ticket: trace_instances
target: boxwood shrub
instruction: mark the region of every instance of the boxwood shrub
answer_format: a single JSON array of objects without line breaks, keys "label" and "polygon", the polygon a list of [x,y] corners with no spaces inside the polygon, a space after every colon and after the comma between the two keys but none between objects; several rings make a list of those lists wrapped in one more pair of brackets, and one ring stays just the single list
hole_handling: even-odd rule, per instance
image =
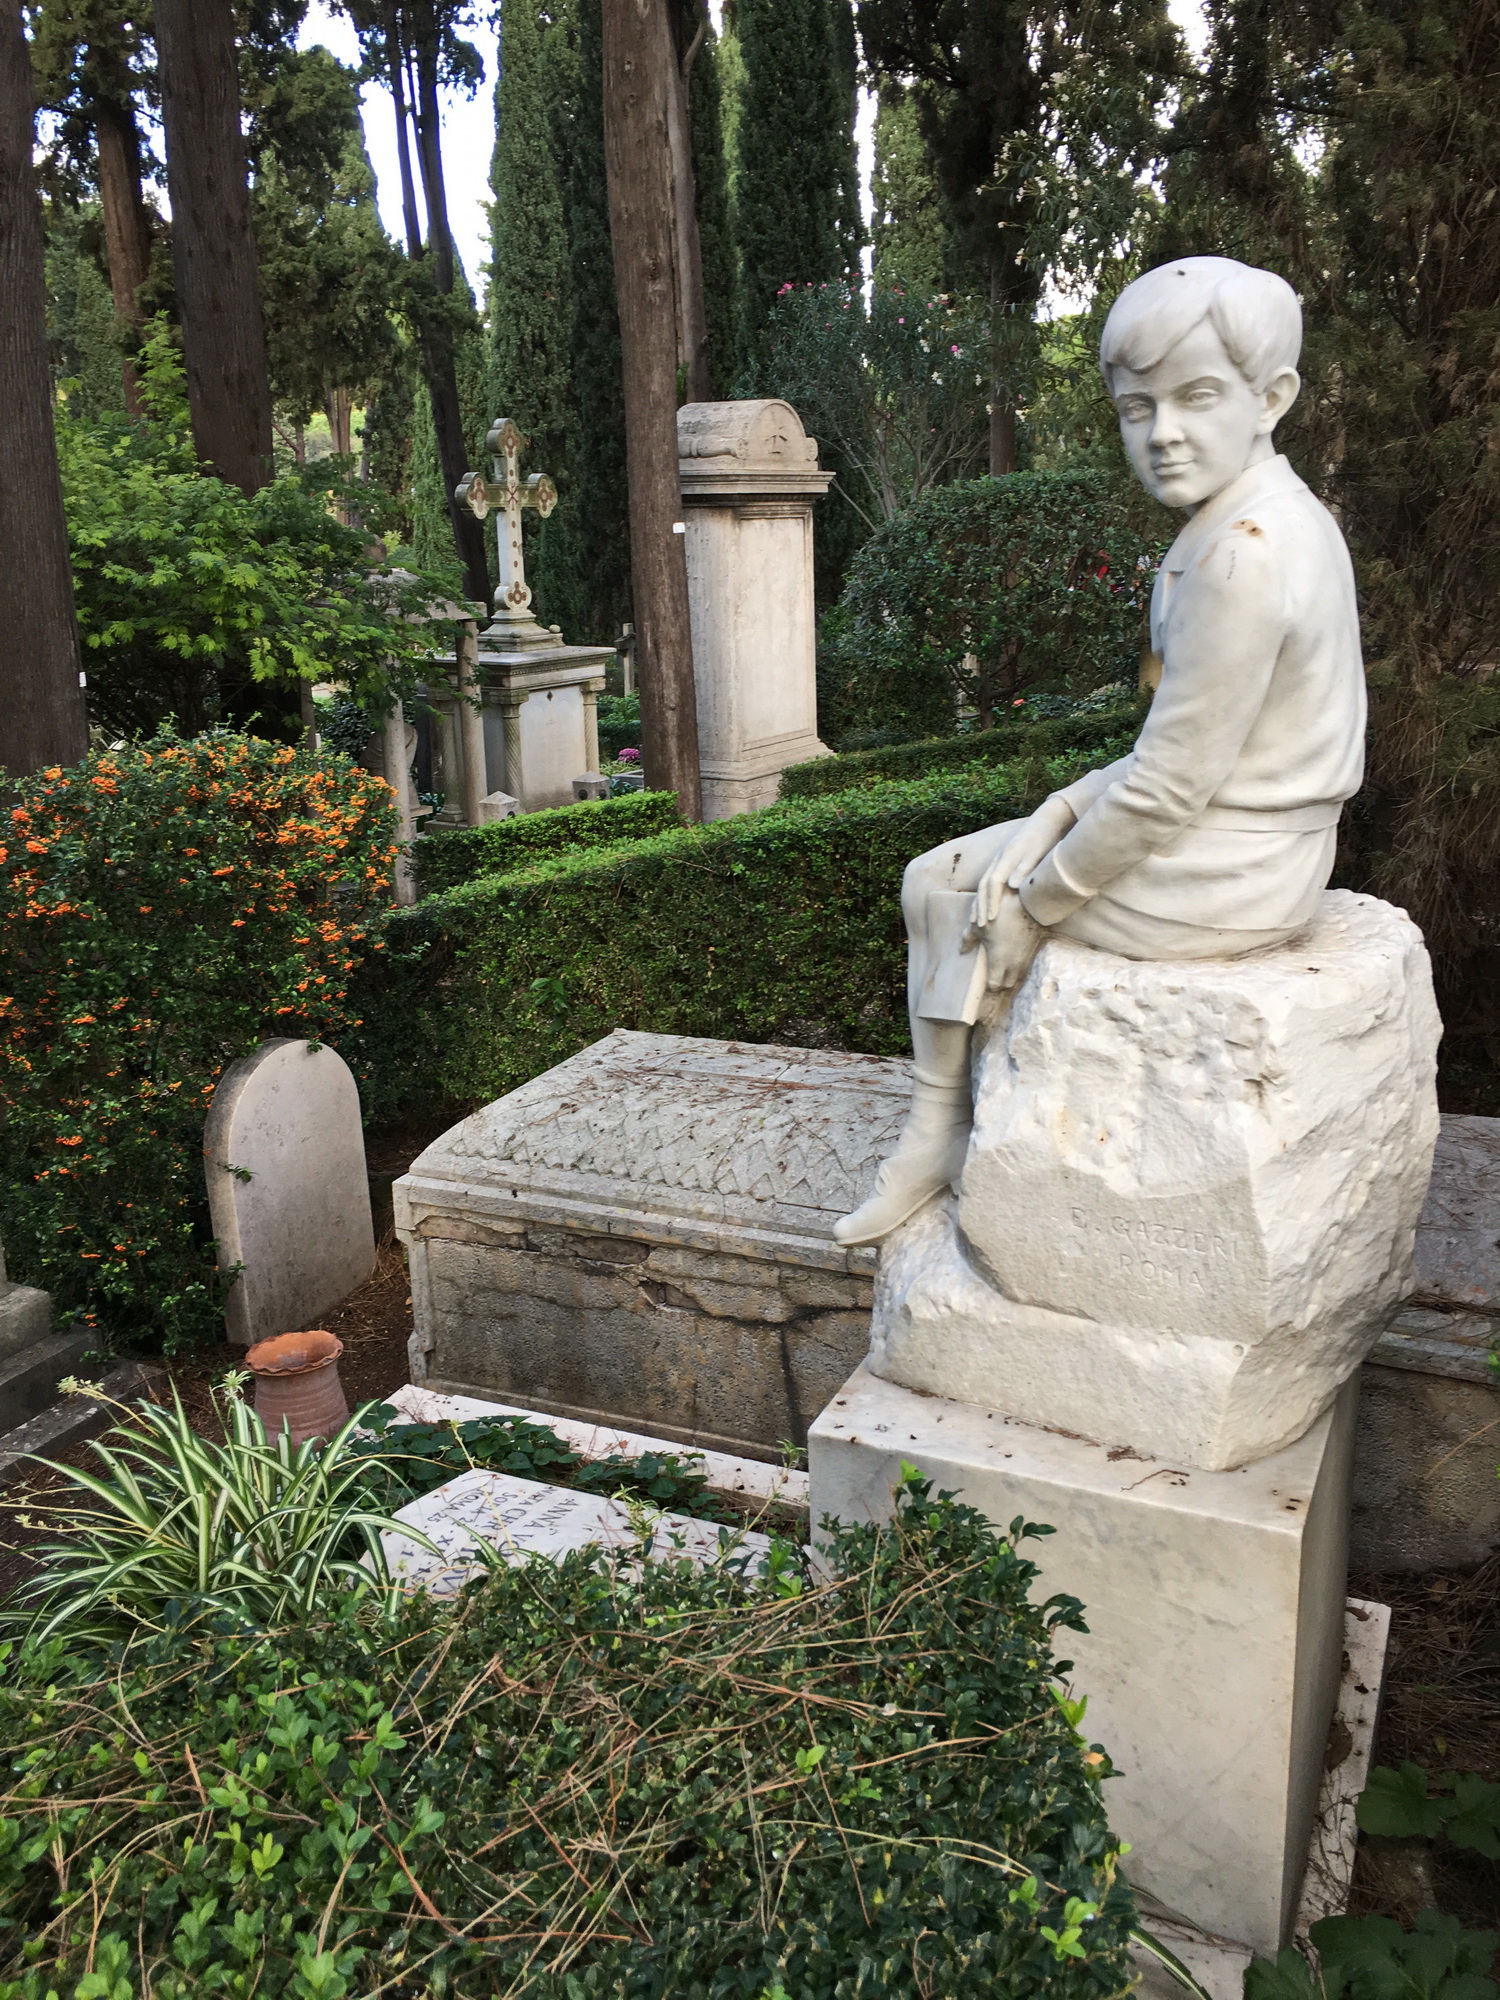
[{"label": "boxwood shrub", "polygon": [[842,1582],[814,1587],[784,1544],[761,1582],[671,1561],[613,1567],[581,1554],[500,1572],[447,1609],[419,1599],[385,1625],[370,1607],[275,1633],[185,1614],[165,1637],[106,1659],[50,1648],[11,1660],[0,1694],[0,1746],[9,1774],[0,1838],[0,2000],[256,1994],[257,2000],[525,1996],[530,2000],[873,2000],[934,1993],[960,2000],[1114,2000],[1134,1981],[1125,1950],[1135,1914],[1101,1796],[1109,1759],[1079,1737],[1055,1692],[1054,1632],[1081,1623],[1074,1599],[1032,1605],[1019,1519],[1009,1538],[912,1478],[891,1529],[845,1529],[832,1542]]},{"label": "boxwood shrub", "polygon": [[1073,753],[849,790],[608,848],[562,854],[508,875],[479,877],[395,915],[380,957],[366,962],[358,996],[364,1025],[339,1043],[360,1074],[367,1102],[381,1118],[486,1103],[617,1028],[896,1054],[909,1047],[904,989],[905,946],[899,907],[901,873],[911,857],[942,842],[1031,809],[1046,791],[1099,761],[1098,755]]},{"label": "boxwood shrub", "polygon": [[550,855],[639,839],[680,825],[675,795],[667,792],[637,792],[618,797],[524,814],[475,828],[437,830],[420,838],[414,848],[420,888],[425,895],[440,891],[480,875],[508,872]]},{"label": "boxwood shrub", "polygon": [[1111,761],[1134,745],[1147,704],[1122,692],[1119,699],[1097,709],[1054,718],[1002,723],[987,731],[927,739],[810,760],[784,770],[778,795],[782,800],[811,798],[884,780],[916,778],[939,772],[1031,760],[1043,762],[1067,751],[1091,751],[1098,763]]}]

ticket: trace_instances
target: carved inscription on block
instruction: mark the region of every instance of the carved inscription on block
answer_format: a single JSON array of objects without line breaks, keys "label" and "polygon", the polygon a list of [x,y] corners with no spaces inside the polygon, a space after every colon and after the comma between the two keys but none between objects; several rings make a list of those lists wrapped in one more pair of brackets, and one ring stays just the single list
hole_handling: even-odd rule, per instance
[{"label": "carved inscription on block", "polygon": [[1218,1284],[1236,1275],[1245,1262],[1243,1238],[1204,1227],[1143,1219],[1120,1213],[1099,1216],[1076,1204],[1070,1211],[1075,1240],[1069,1247],[1072,1255],[1082,1254],[1081,1238],[1106,1241],[1114,1253],[1113,1267],[1124,1280],[1143,1280],[1177,1290],[1206,1294]]}]

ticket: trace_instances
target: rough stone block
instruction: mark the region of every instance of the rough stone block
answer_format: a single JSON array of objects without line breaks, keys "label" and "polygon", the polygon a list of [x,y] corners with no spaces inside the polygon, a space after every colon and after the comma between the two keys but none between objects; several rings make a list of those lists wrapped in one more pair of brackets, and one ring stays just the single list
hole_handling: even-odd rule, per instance
[{"label": "rough stone block", "polygon": [[375,1251],[357,1088],[347,1065],[333,1049],[298,1039],[274,1039],[226,1071],[215,1091],[205,1129],[204,1152],[211,1216],[222,1269],[244,1266],[226,1297],[227,1337],[245,1346],[282,1332],[308,1328],[371,1275]]},{"label": "rough stone block", "polygon": [[0,1279],[0,1356],[10,1356],[48,1337],[51,1330],[51,1296],[45,1290]]},{"label": "rough stone block", "polygon": [[798,1439],[866,1350],[873,1252],[840,1249],[830,1232],[900,1128],[910,1084],[907,1064],[860,1056],[619,1032],[466,1120],[425,1152],[395,1189],[397,1228],[412,1253],[414,1381],[752,1455],[773,1455],[784,1439]]},{"label": "rough stone block", "polygon": [[1061,940],[1049,942],[976,1058],[976,1119],[958,1207],[935,1202],[886,1242],[877,1285],[870,1366],[893,1381],[1208,1469],[1247,1464],[1302,1435],[1358,1366],[1394,1305],[1412,1288],[1412,1246],[1438,1127],[1434,1085],[1438,1022],[1421,934],[1403,913],[1369,897],[1334,891],[1299,941],[1240,960],[1142,964]]}]

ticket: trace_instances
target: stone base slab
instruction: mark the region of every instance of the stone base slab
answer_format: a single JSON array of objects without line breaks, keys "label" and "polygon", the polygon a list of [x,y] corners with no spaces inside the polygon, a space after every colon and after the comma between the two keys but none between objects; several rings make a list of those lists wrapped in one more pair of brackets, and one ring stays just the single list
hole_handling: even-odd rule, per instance
[{"label": "stone base slab", "polygon": [[1297,1911],[1340,1672],[1355,1391],[1351,1385],[1299,1441],[1273,1456],[1238,1471],[1205,1472],[1017,1422],[1000,1413],[915,1392],[858,1369],[813,1426],[809,1438],[811,1519],[881,1520],[906,1461],[1002,1526],[1022,1515],[1058,1531],[1025,1551],[1039,1565],[1038,1596],[1064,1591],[1083,1600],[1089,1634],[1058,1634],[1074,1661],[1073,1690],[1090,1698],[1085,1733],[1104,1744],[1122,1774],[1108,1783],[1110,1824],[1131,1843],[1130,1876],[1170,1912],[1209,1932],[1272,1955],[1288,1941]]},{"label": "stone base slab", "polygon": [[0,1356],[10,1357],[45,1340],[51,1335],[52,1323],[51,1296],[46,1291],[0,1278]]}]

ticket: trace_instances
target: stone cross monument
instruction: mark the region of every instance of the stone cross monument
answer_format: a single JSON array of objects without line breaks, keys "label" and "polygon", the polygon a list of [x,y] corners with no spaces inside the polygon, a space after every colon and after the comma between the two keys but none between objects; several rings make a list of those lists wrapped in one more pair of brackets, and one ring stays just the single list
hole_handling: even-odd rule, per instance
[{"label": "stone cross monument", "polygon": [[492,425],[485,443],[492,456],[492,476],[471,470],[455,488],[455,498],[482,520],[495,508],[500,585],[494,617],[476,638],[470,625],[452,654],[434,659],[436,673],[424,691],[432,745],[434,782],[446,800],[435,824],[476,823],[511,813],[571,804],[579,795],[600,797],[608,788],[599,774],[597,703],[613,648],[565,645],[559,627],[542,627],[535,617],[524,565],[523,518],[528,508],[545,520],[558,504],[557,488],[544,472],[522,477],[519,460],[529,441],[507,416]]},{"label": "stone cross monument", "polygon": [[546,473],[532,473],[522,482],[518,461],[528,442],[511,418],[498,419],[487,434],[486,447],[492,454],[492,479],[477,471],[467,473],[454,491],[456,499],[483,521],[492,506],[498,510],[496,529],[500,584],[495,617],[483,636],[510,646],[555,645],[556,635],[541,628],[531,613],[532,593],[525,579],[522,529],[523,511],[530,507],[544,520],[556,507],[558,496],[554,483]]}]

